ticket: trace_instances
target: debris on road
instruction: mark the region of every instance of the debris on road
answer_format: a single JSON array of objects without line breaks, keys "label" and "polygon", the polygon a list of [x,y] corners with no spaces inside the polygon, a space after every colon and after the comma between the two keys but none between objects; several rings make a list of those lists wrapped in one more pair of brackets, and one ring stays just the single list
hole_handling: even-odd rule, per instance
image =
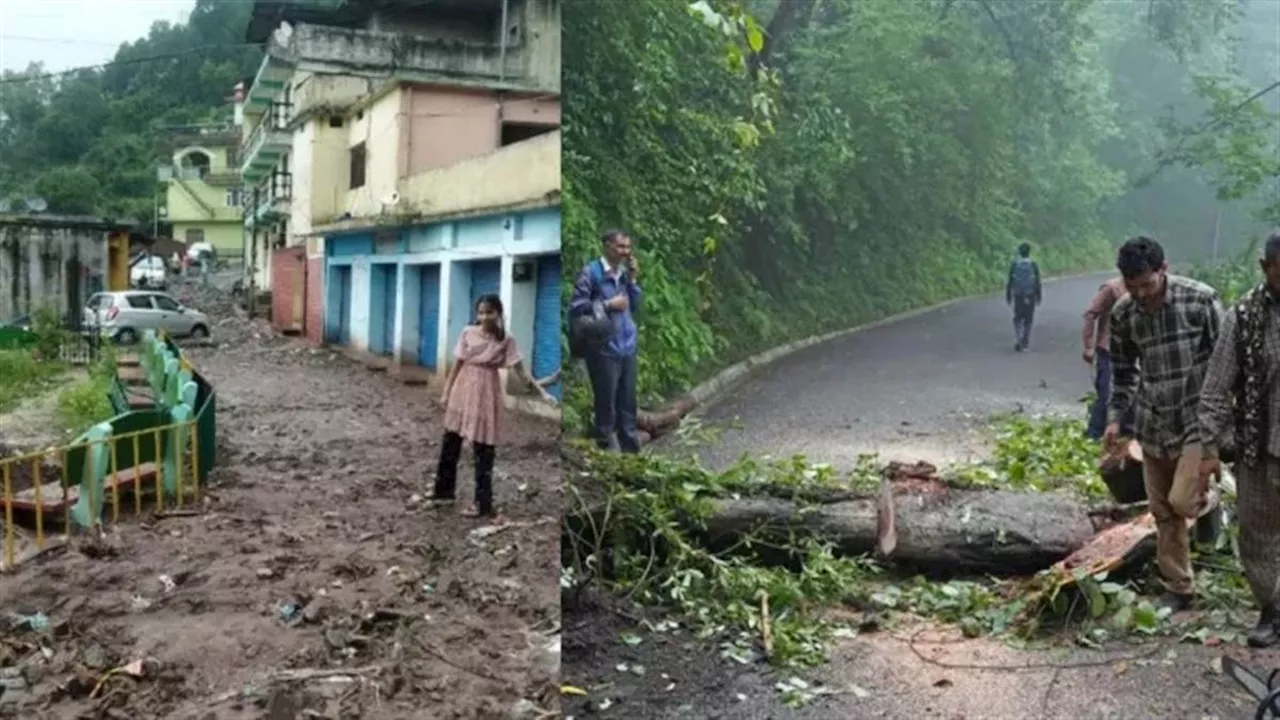
[{"label": "debris on road", "polygon": [[463,718],[536,716],[556,700],[558,664],[558,530],[553,519],[559,517],[557,426],[539,419],[511,416],[510,445],[499,449],[499,468],[542,492],[518,493],[513,482],[494,485],[513,522],[494,531],[456,514],[406,506],[404,498],[424,492],[442,433],[439,412],[424,389],[407,387],[327,349],[309,348],[238,311],[228,296],[194,285],[177,289],[182,300],[217,318],[212,345],[187,348],[192,362],[217,388],[220,445],[201,513],[166,516],[164,522],[123,519],[106,530],[112,553],[67,552],[26,563],[0,584],[0,603],[22,622],[0,626],[0,717],[93,717],[119,720],[154,717],[221,717]]}]

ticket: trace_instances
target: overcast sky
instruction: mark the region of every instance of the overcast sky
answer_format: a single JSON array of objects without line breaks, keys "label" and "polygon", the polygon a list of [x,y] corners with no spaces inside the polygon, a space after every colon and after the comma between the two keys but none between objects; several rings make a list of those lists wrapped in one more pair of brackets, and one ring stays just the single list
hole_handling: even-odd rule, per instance
[{"label": "overcast sky", "polygon": [[43,62],[48,70],[55,71],[107,62],[114,54],[119,45],[145,36],[154,21],[183,22],[194,5],[194,0],[29,0],[0,0],[0,69],[22,70],[31,62]]}]

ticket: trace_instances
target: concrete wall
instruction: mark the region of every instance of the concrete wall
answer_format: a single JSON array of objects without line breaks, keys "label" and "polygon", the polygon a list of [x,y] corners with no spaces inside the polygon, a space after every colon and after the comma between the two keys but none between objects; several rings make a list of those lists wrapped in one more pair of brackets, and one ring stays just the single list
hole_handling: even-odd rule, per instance
[{"label": "concrete wall", "polygon": [[[407,122],[405,107],[408,97],[402,89],[394,89],[357,116],[349,119],[346,150],[342,155],[343,173],[335,179],[337,186],[348,191],[337,213],[351,211],[356,207],[381,209],[383,201],[397,191],[399,172],[402,125]],[[349,180],[349,150],[363,142],[366,150],[365,182],[362,187],[351,190]]]},{"label": "concrete wall", "polygon": [[430,170],[414,175],[401,184],[401,202],[431,214],[444,214],[515,205],[537,201],[560,190],[561,133],[557,131],[499,149],[489,154],[464,160],[448,167]]},{"label": "concrete wall", "polygon": [[48,304],[63,314],[74,307],[82,307],[96,284],[105,289],[107,264],[107,239],[104,230],[73,227],[0,225],[0,322],[31,313]]},{"label": "concrete wall", "polygon": [[309,235],[317,220],[327,221],[344,212],[347,193],[349,163],[348,150],[351,132],[345,121],[341,127],[331,127],[327,117],[318,117],[306,122],[294,136],[289,159],[292,174],[293,192],[290,210],[290,231],[294,237]]}]

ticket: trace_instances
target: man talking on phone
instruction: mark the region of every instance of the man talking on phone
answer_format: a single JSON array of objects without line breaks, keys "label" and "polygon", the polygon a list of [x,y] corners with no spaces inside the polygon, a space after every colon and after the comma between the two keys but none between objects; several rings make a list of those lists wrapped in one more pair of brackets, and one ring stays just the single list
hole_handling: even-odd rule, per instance
[{"label": "man talking on phone", "polygon": [[637,429],[637,328],[632,315],[640,306],[642,294],[638,281],[638,268],[631,237],[621,230],[608,230],[601,235],[602,255],[584,266],[578,275],[571,299],[569,311],[571,321],[584,316],[607,318],[611,326],[607,337],[599,344],[582,350],[592,387],[594,406],[593,438],[601,449],[637,453],[640,447]]}]

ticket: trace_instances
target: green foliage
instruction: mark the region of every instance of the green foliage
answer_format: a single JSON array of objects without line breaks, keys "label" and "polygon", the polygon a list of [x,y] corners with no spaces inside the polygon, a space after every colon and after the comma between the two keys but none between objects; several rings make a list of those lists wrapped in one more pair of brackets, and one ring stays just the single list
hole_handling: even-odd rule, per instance
[{"label": "green foliage", "polygon": [[24,400],[38,393],[65,370],[65,366],[57,362],[41,361],[33,352],[26,350],[0,350],[0,412],[8,411],[18,406]]},{"label": "green foliage", "polygon": [[577,512],[588,512],[589,502],[603,489],[606,509],[600,520],[604,525],[589,528],[567,545],[576,555],[565,573],[574,583],[599,574],[608,537],[613,574],[607,581],[612,589],[647,604],[666,606],[677,611],[701,636],[719,639],[726,656],[747,661],[761,632],[762,594],[767,595],[773,648],[772,661],[785,668],[818,665],[832,626],[819,615],[823,606],[838,602],[876,571],[871,561],[836,557],[829,546],[811,539],[797,540],[788,550],[799,560],[800,570],[762,566],[740,551],[750,549],[755,540],[747,539],[738,547],[718,553],[703,546],[694,529],[710,510],[710,499],[732,495],[779,494],[801,498],[845,487],[845,483],[830,467],[810,466],[800,458],[772,464],[745,461],[723,473],[712,473],[689,462],[642,456],[613,455],[587,451],[592,487],[568,486]]},{"label": "green foliage", "polygon": [[245,45],[243,35],[253,3],[198,0],[186,24],[154,23],[147,37],[120,46],[110,66],[50,76],[39,63],[19,72],[6,70],[0,78],[5,112],[0,113],[0,197],[21,197],[37,193],[49,201],[50,212],[72,214],[89,213],[151,221],[157,186],[155,166],[164,160],[161,126],[205,122],[230,122],[231,109],[226,98],[236,82],[253,75],[262,57],[259,49]]},{"label": "green foliage", "polygon": [[31,319],[31,332],[36,337],[34,349],[37,357],[43,360],[54,362],[60,360],[62,348],[66,346],[68,342],[74,338],[74,334],[66,327],[61,316],[56,307],[49,305],[43,305],[34,312]]},{"label": "green foliage", "polygon": [[[658,0],[568,8],[565,51],[564,251],[572,269],[599,253],[598,234],[606,225],[629,228],[637,243],[648,298],[640,320],[640,391],[646,401],[677,392],[728,364],[767,347],[961,295],[999,288],[1013,246],[1031,240],[1046,273],[1109,265],[1111,243],[1138,232],[1166,234],[1175,257],[1193,256],[1211,246],[1186,228],[1221,226],[1224,247],[1235,248],[1256,188],[1250,183],[1264,154],[1255,132],[1269,117],[1254,114],[1211,147],[1189,142],[1183,155],[1170,151],[1169,120],[1225,115],[1229,99],[1211,99],[1197,77],[1245,78],[1239,67],[1265,67],[1261,35],[1231,47],[1227,36],[1263,27],[1270,16],[1254,7],[1240,14],[1233,0],[1163,0],[1148,4],[1037,0],[1016,3],[904,2],[881,0],[789,3],[792,19],[775,27],[732,0],[683,4]],[[1222,195],[1202,171],[1230,146],[1235,148],[1225,163],[1238,177]],[[751,9],[773,13],[780,6],[752,4]],[[766,43],[758,28],[771,25]]]},{"label": "green foliage", "polygon": [[1262,277],[1258,262],[1258,252],[1259,240],[1255,239],[1240,252],[1227,260],[1216,265],[1208,264],[1194,266],[1188,276],[1210,285],[1217,290],[1224,304],[1233,304],[1245,293],[1262,281]]},{"label": "green foliage", "polygon": [[1085,423],[1079,419],[1047,418],[1035,419],[1016,414],[996,419],[992,429],[996,437],[992,457],[982,463],[957,469],[951,481],[963,487],[999,487],[1009,489],[1044,491],[1068,489],[1090,497],[1104,497],[1109,491],[1098,475],[1096,465],[1100,452],[1099,444],[1085,436]]},{"label": "green foliage", "polygon": [[117,376],[117,364],[114,350],[107,344],[98,360],[90,367],[88,378],[62,389],[57,399],[57,410],[60,424],[68,434],[77,435],[98,423],[113,417],[114,411],[108,398],[112,386]]}]

